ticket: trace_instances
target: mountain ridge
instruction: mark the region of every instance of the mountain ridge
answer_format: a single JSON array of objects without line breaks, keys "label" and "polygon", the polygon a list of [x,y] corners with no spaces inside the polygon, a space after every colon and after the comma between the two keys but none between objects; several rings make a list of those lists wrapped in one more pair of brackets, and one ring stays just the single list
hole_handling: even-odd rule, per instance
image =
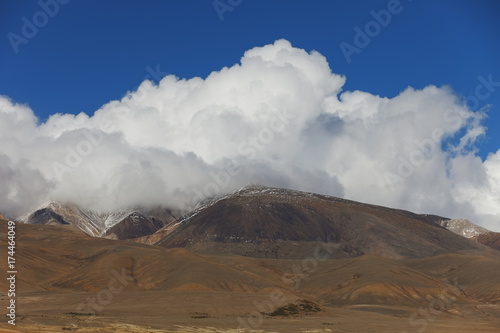
[{"label": "mountain ridge", "polygon": [[[395,214],[406,220],[411,219],[431,226],[449,230],[461,236],[496,249],[500,250],[500,235],[478,226],[465,219],[452,219],[430,214],[417,214],[406,210],[396,209],[320,194],[254,185],[247,185],[231,193],[210,199],[198,204],[194,210],[185,213],[158,206],[153,208],[129,208],[107,213],[84,209],[75,204],[52,202],[44,205],[30,214],[19,219],[22,223],[35,224],[73,224],[91,236],[115,239],[132,239],[140,243],[170,247],[185,246],[194,236],[184,237],[183,241],[176,234],[190,224],[192,220],[199,220],[198,214],[204,215],[207,210],[212,210],[235,197],[251,199],[259,196],[266,197],[273,201],[272,212],[268,210],[267,217],[261,214],[260,219],[272,218],[272,214],[282,216],[277,220],[299,220],[305,218],[311,222],[320,221],[321,231],[311,235],[310,230],[303,230],[301,236],[297,235],[289,237],[288,241],[293,241],[307,234],[307,241],[312,242],[319,238],[325,239],[339,232],[332,228],[331,213],[325,214],[312,213],[311,206],[304,211],[294,206],[301,202],[308,201],[327,202],[332,205],[338,205],[346,207],[361,207],[378,213],[374,215]],[[284,237],[275,230],[275,234],[269,238],[258,236],[262,226],[256,229],[252,239],[248,229],[245,238],[239,239],[248,243],[255,243],[267,240],[282,243]],[[233,230],[234,225],[226,224],[224,232],[211,233],[206,230],[200,232],[206,234],[203,242],[217,234],[220,239],[223,233],[232,230],[233,235],[228,235],[234,242],[238,241],[238,233],[242,230]],[[358,248],[345,244],[344,253],[365,253]],[[254,246],[242,252],[250,255],[257,250]],[[220,209],[219,215],[233,214],[236,212],[226,211]],[[268,249],[263,252],[276,254],[276,249]],[[242,206],[232,205],[232,209],[242,210]],[[212,243],[216,247],[220,247],[220,240]],[[259,205],[269,206],[268,202],[260,202]],[[252,221],[252,212],[246,217]],[[287,229],[287,223],[278,228]],[[217,223],[223,223],[222,218]]]},{"label": "mountain ridge", "polygon": [[[185,247],[195,252],[208,253],[220,252],[258,257],[297,258],[320,239],[339,243],[339,251],[336,255],[340,258],[356,256],[371,252],[394,258],[428,256],[460,249],[472,249],[478,245],[449,231],[436,222],[446,218],[433,215],[420,214],[328,196],[298,191],[250,186],[222,197],[197,209],[178,221],[178,226],[154,244],[166,248]],[[294,242],[300,242],[304,247],[293,245]]]},{"label": "mountain ridge", "polygon": [[67,203],[52,202],[45,205],[31,213],[19,219],[22,222],[28,224],[70,224],[76,226],[90,236],[97,237],[117,239],[131,239],[140,237],[151,234],[155,232],[171,221],[176,219],[171,210],[159,207],[148,209],[134,208],[130,208],[109,212],[100,212],[82,208],[75,204]]},{"label": "mountain ridge", "polygon": [[[22,331],[71,331],[83,329],[90,332],[132,331],[136,332],[169,331],[208,331],[229,332],[242,323],[263,322],[262,326],[243,326],[270,332],[324,332],[326,324],[336,331],[363,332],[381,331],[400,332],[408,329],[408,322],[418,313],[433,314],[432,331],[469,332],[475,331],[494,332],[500,327],[500,252],[454,233],[434,221],[442,218],[308,193],[271,188],[246,188],[216,199],[177,219],[173,219],[153,234],[129,240],[120,240],[120,232],[130,235],[129,228],[145,225],[146,214],[132,213],[107,231],[116,237],[101,238],[88,235],[75,223],[65,223],[62,212],[42,211],[46,224],[16,224],[16,268],[23,272],[18,277],[18,306],[23,311],[16,324]],[[3,223],[1,246],[7,246],[7,224]],[[119,324],[120,328],[104,330],[111,323]],[[0,268],[7,270],[8,261],[0,261]],[[46,306],[40,308],[40,300],[49,299]],[[141,244],[162,241],[162,246]],[[3,280],[0,285],[7,289],[9,281]],[[200,328],[182,330],[179,325]],[[161,209],[154,215],[163,220]],[[311,312],[296,311],[306,308],[315,310]]]}]

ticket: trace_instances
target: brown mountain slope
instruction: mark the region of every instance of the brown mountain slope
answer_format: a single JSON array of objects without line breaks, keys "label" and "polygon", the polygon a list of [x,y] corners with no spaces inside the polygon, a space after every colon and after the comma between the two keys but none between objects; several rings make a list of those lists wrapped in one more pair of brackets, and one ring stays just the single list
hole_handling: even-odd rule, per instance
[{"label": "brown mountain slope", "polygon": [[[371,254],[345,259],[312,260],[315,251],[309,252],[308,264],[305,260],[292,260],[262,259],[234,256],[211,256],[194,254],[185,249],[167,249],[134,243],[129,241],[116,241],[90,237],[73,226],[49,226],[17,224],[17,268],[21,273],[18,278],[19,289],[25,291],[77,291],[96,292],[108,287],[110,279],[118,275],[126,277],[128,291],[139,291],[228,292],[265,293],[274,288],[279,288],[296,297],[305,297],[332,306],[352,305],[359,304],[412,306],[422,305],[430,297],[437,297],[442,290],[447,287],[447,282],[457,278],[466,295],[459,295],[460,302],[481,301],[500,303],[500,255],[495,251],[489,249],[447,254],[428,258],[408,260],[394,260]],[[0,287],[6,287],[6,282],[0,281]],[[320,251],[321,257],[328,254],[324,251]],[[6,269],[4,261],[0,268]],[[5,236],[0,243],[5,243]]]},{"label": "brown mountain slope", "polygon": [[460,289],[441,280],[423,273],[406,265],[402,262],[389,259],[373,254],[368,254],[360,257],[328,261],[323,265],[308,279],[301,284],[300,290],[320,296],[321,300],[332,306],[363,304],[386,306],[402,305],[411,306],[425,306],[431,299],[438,298],[444,289],[450,289],[462,303],[467,299]]},{"label": "brown mountain slope", "polygon": [[155,232],[155,233],[137,238],[134,239],[134,241],[139,243],[151,245],[154,245],[166,236],[173,232],[180,224],[177,220],[173,220],[163,227]]},{"label": "brown mountain slope", "polygon": [[457,281],[457,283],[467,296],[484,302],[493,303],[500,303],[500,254],[496,250],[489,249],[486,251],[468,251],[451,254],[446,254],[434,257],[417,259],[409,261],[406,264],[410,267],[433,277],[448,281],[449,280]]},{"label": "brown mountain slope", "polygon": [[420,215],[409,212],[308,193],[270,188],[249,187],[199,209],[183,220],[176,229],[155,244],[167,248],[184,247],[200,253],[217,253],[236,254],[255,257],[280,258],[301,258],[318,240],[338,242],[338,249],[334,257],[339,258],[358,256],[365,253],[376,253],[389,258],[408,258],[425,257],[450,252],[477,248],[478,245],[439,226],[434,222],[443,218],[427,215]]},{"label": "brown mountain slope", "polygon": [[[80,331],[85,332],[162,332],[202,332],[201,327],[223,327],[234,330],[242,322],[260,322],[259,315],[264,319],[254,328],[275,332],[299,332],[315,330],[324,331],[324,322],[333,325],[336,331],[364,332],[399,332],[410,329],[408,318],[422,309],[430,309],[431,301],[441,299],[444,291],[448,290],[448,296],[456,295],[443,311],[432,312],[433,320],[428,332],[470,332],[477,328],[489,333],[500,324],[500,317],[498,293],[500,255],[496,251],[481,247],[477,250],[457,252],[424,259],[396,260],[370,254],[344,259],[327,258],[325,250],[316,253],[315,248],[306,253],[308,260],[251,258],[238,256],[205,255],[195,254],[185,249],[168,249],[123,241],[89,237],[74,226],[62,225],[33,225],[17,224],[17,301],[19,318],[17,327],[24,332]],[[282,295],[283,305],[290,309],[300,300],[314,303],[321,311],[289,316],[261,315],[280,309],[272,305],[273,293]],[[6,228],[4,223],[0,235],[0,246],[4,247],[6,242]],[[460,291],[448,282],[458,275]],[[179,325],[196,327],[200,330],[178,328]],[[5,262],[0,260],[0,270],[6,270]],[[7,288],[6,281],[0,281],[0,288]],[[325,248],[325,244],[315,242],[315,247]],[[312,259],[318,253],[324,258]]]},{"label": "brown mountain slope", "polygon": [[137,212],[134,212],[129,215],[105,232],[105,237],[112,239],[132,239],[150,235],[154,233],[163,227],[163,223],[155,219],[150,219],[141,214]]},{"label": "brown mountain slope", "polygon": [[[18,270],[24,273],[19,275],[18,285],[25,291],[65,290],[97,291],[105,287],[116,272],[125,272],[132,277],[127,286],[129,290],[160,290],[194,289],[218,291],[256,291],[276,285],[276,281],[260,271],[257,264],[250,271],[242,272],[229,265],[214,262],[208,258],[197,255],[183,249],[167,249],[123,241],[117,241],[90,237],[73,226],[61,226],[16,224],[17,242],[16,258]],[[6,263],[0,263],[1,269],[6,270]],[[5,287],[7,282],[1,281],[0,286]],[[5,243],[6,236],[0,243]]]},{"label": "brown mountain slope", "polygon": [[490,231],[476,236],[471,239],[479,243],[490,247],[499,251],[500,251],[500,233]]}]

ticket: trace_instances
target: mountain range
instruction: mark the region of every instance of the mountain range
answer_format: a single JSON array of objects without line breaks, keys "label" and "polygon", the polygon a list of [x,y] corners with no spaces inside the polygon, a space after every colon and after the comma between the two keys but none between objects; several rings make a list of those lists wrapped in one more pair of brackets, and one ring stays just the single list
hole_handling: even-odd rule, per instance
[{"label": "mountain range", "polygon": [[21,222],[29,224],[56,225],[72,224],[91,236],[118,239],[131,239],[152,234],[170,222],[176,219],[172,210],[166,208],[158,207],[146,209],[136,208],[130,208],[112,212],[99,212],[82,208],[75,204],[69,203],[64,203],[52,202],[48,204],[28,215],[19,219]]},{"label": "mountain range", "polygon": [[[275,332],[498,332],[500,328],[500,251],[495,249],[495,234],[464,220],[453,220],[433,215],[420,214],[311,193],[256,186],[249,186],[233,193],[214,199],[189,212],[177,212],[168,208],[143,209],[135,208],[112,213],[93,212],[71,204],[51,203],[24,217],[22,223],[16,223],[17,247],[18,328],[25,332],[37,331],[54,332],[248,332],[252,331]],[[0,245],[7,246],[6,222],[3,218]],[[0,261],[0,268],[7,271],[7,261]],[[8,289],[7,280],[0,282],[2,290]],[[0,331],[13,328],[1,323]],[[482,245],[481,238],[488,238],[488,246]]]},{"label": "mountain range", "polygon": [[[297,246],[288,249],[283,248],[283,242],[288,241],[315,242],[317,238],[336,237],[341,232],[345,235],[366,234],[365,229],[370,229],[370,239],[354,238],[342,240],[343,254],[339,252],[339,256],[350,256],[372,251],[396,257],[408,255],[393,248],[381,249],[373,249],[374,244],[385,244],[386,242],[373,241],[372,237],[399,237],[394,231],[408,222],[416,231],[436,233],[442,233],[441,226],[459,235],[500,250],[500,233],[496,233],[476,225],[466,219],[451,219],[434,215],[419,214],[356,202],[338,198],[297,191],[263,187],[252,185],[210,201],[192,211],[188,212],[165,207],[146,208],[134,207],[111,212],[100,212],[84,209],[73,203],[52,202],[17,220],[29,224],[68,224],[75,225],[90,236],[124,240],[129,239],[142,243],[170,248],[174,247],[203,248],[207,251],[223,251],[236,254],[269,257],[282,255],[288,258]],[[413,244],[422,247],[411,250],[416,255],[428,255],[439,248],[447,245],[440,240],[435,244],[429,244],[434,238],[418,233],[412,233]],[[417,229],[423,224],[432,225],[437,230]],[[365,214],[364,223],[349,223],[352,219],[356,221],[360,220],[360,214]],[[369,223],[373,219],[382,223]],[[409,251],[407,247],[401,251]],[[321,230],[319,235],[314,232]]]}]

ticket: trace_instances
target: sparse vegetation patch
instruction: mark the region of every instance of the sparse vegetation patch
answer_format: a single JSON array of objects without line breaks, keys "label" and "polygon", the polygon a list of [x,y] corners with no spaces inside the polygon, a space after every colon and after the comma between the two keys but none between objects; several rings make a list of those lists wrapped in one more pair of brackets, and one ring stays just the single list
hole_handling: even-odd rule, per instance
[{"label": "sparse vegetation patch", "polygon": [[263,314],[274,317],[277,316],[288,317],[292,316],[307,315],[313,313],[322,311],[321,307],[315,303],[307,300],[298,300],[297,302],[288,304],[278,308],[274,311],[269,313],[263,313]]}]

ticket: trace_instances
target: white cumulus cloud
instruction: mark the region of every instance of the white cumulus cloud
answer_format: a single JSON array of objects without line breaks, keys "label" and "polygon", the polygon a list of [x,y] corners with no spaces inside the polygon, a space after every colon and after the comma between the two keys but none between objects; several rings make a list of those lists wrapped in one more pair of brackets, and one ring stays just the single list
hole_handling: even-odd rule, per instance
[{"label": "white cumulus cloud", "polygon": [[287,40],[278,40],[274,44],[253,48],[245,53],[239,64],[212,73],[206,78],[180,79],[172,75],[164,77],[157,85],[146,79],[136,91],[127,92],[123,98],[104,105],[92,115],[54,114],[42,125],[28,106],[17,104],[6,96],[0,96],[0,211],[12,217],[24,214],[51,200],[72,201],[91,209],[112,210],[135,205],[163,205],[187,209],[203,198],[228,192],[249,183],[311,191],[420,212],[467,218],[485,227],[500,231],[500,150],[483,161],[476,155],[475,143],[486,131],[483,112],[469,110],[463,100],[448,87],[429,86],[421,90],[406,88],[395,98],[382,97],[359,91],[342,91],[346,77],[333,73],[325,57],[315,51],[309,52],[293,47]]}]

